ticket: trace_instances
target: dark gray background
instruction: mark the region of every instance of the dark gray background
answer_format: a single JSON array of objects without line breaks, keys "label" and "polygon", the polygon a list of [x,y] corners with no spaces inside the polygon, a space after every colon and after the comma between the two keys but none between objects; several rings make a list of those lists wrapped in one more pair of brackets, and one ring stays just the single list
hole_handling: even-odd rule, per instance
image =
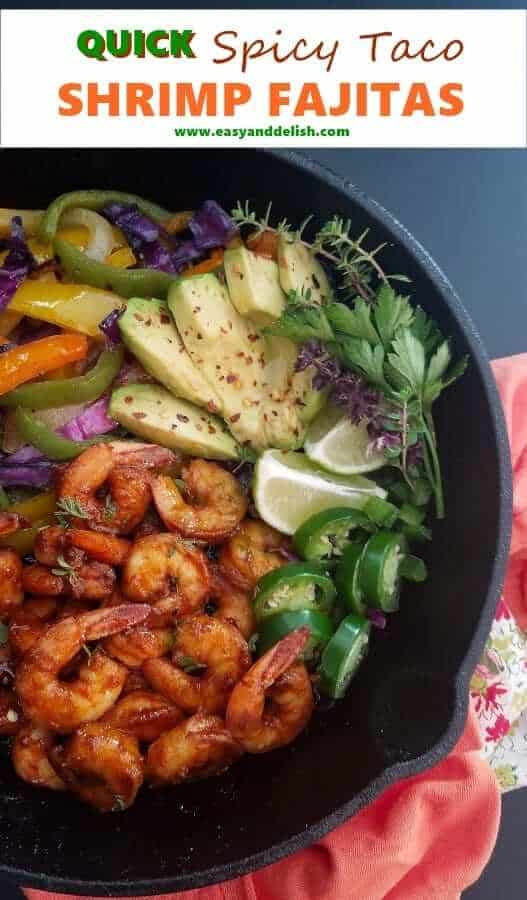
[{"label": "dark gray background", "polygon": [[[527,351],[527,258],[525,249],[527,237],[527,151],[369,150],[310,151],[310,155],[354,182],[389,209],[405,224],[432,254],[455,286],[481,334],[490,356],[494,357]],[[480,881],[463,895],[466,900],[524,900],[526,893],[524,875],[527,822],[527,794],[527,790],[506,795],[503,804],[503,818],[495,852]],[[0,883],[0,900],[13,900],[21,894]]]}]

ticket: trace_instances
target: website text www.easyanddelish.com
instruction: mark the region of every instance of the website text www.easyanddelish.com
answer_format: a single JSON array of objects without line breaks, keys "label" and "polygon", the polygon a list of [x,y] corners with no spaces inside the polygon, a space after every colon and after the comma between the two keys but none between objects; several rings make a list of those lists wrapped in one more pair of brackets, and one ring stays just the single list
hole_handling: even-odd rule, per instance
[{"label": "website text www.easyanddelish.com", "polygon": [[347,137],[351,136],[351,130],[345,127],[335,128],[328,127],[317,129],[310,125],[301,126],[294,124],[290,126],[274,125],[263,127],[220,127],[216,128],[202,127],[178,127],[173,130],[176,137],[221,137],[236,138],[240,140],[263,137],[306,137],[310,138],[319,137]]}]

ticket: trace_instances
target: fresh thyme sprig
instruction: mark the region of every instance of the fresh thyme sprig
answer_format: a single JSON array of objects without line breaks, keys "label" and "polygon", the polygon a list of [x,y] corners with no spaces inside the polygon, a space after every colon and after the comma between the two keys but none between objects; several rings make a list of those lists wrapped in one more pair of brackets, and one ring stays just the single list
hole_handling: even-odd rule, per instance
[{"label": "fresh thyme sprig", "polygon": [[89,519],[89,513],[75,497],[64,497],[57,502],[57,507],[55,515],[60,525],[67,528],[69,525],[69,517],[74,517],[84,519]]},{"label": "fresh thyme sprig", "polygon": [[59,554],[57,556],[57,566],[51,569],[52,574],[61,577],[67,577],[71,585],[78,579],[78,575],[74,567],[65,559],[63,555]]},{"label": "fresh thyme sprig", "polygon": [[323,225],[311,242],[304,239],[304,231],[314,216],[309,216],[295,229],[285,218],[274,227],[271,223],[272,204],[270,202],[263,218],[259,218],[247,201],[243,205],[239,202],[231,212],[232,217],[239,227],[248,226],[257,234],[267,231],[286,236],[293,242],[298,242],[313,252],[331,262],[340,276],[342,289],[349,290],[368,301],[374,300],[375,290],[371,283],[374,277],[382,283],[388,284],[392,281],[410,281],[405,275],[388,275],[381,266],[377,257],[387,245],[385,241],[371,250],[366,247],[365,242],[370,230],[366,228],[358,238],[351,237],[351,221],[335,216]]}]

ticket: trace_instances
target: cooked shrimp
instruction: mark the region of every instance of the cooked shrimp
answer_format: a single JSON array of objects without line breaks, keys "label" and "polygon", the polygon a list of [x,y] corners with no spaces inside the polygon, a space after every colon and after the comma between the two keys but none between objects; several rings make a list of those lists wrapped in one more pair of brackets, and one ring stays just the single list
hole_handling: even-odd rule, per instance
[{"label": "cooked shrimp", "polygon": [[274,529],[260,521],[246,519],[224,545],[220,554],[219,565],[224,574],[237,585],[248,590],[254,588],[259,579],[267,573],[284,565],[287,561],[286,553],[290,550],[290,541]]},{"label": "cooked shrimp", "polygon": [[127,441],[111,441],[106,444],[112,451],[115,461],[119,465],[149,469],[155,471],[161,471],[165,470],[178,471],[181,464],[182,455],[162,446],[136,441],[129,440]]},{"label": "cooked shrimp", "polygon": [[24,590],[22,580],[22,563],[19,556],[15,550],[8,548],[0,549],[0,621],[8,619],[15,609],[23,602],[24,594]]},{"label": "cooked shrimp", "polygon": [[34,545],[33,553],[38,563],[49,567],[58,566],[58,557],[64,553],[65,545],[65,538],[67,529],[57,525],[51,525],[38,532]]},{"label": "cooked shrimp", "polygon": [[[87,525],[93,530],[114,533],[125,534],[133,530],[143,519],[151,500],[151,493],[148,472],[142,467],[126,466],[116,464],[115,457],[109,446],[102,444],[87,449],[70,464],[63,473],[58,494],[59,501],[75,500],[83,512],[83,517],[71,516],[71,524],[81,529]],[[108,492],[105,499],[99,498],[98,493],[107,482]]]},{"label": "cooked shrimp", "polygon": [[20,726],[20,713],[17,696],[14,691],[9,689],[0,687],[0,736],[12,735],[16,734]]},{"label": "cooked shrimp", "polygon": [[60,773],[70,790],[77,794],[81,800],[102,812],[112,812],[125,810],[132,805],[143,782],[143,763],[136,738],[130,734],[120,730],[107,723],[98,722],[82,726],[69,739],[62,751],[54,755]]},{"label": "cooked shrimp", "polygon": [[55,740],[54,735],[42,728],[30,722],[23,725],[16,736],[12,750],[12,759],[15,770],[21,779],[35,786],[44,787],[58,791],[67,789],[64,783],[59,776],[50,760],[49,755],[54,745]]},{"label": "cooked shrimp", "polygon": [[155,689],[187,712],[193,713],[199,710],[209,713],[223,713],[233,687],[250,666],[250,655],[246,641],[234,625],[202,614],[194,614],[183,619],[178,626],[175,637],[172,663],[165,659],[148,660],[142,668],[145,676]]},{"label": "cooked shrimp", "polygon": [[150,687],[141,670],[132,670],[128,673],[121,695],[121,699],[127,695],[135,691],[150,691]]},{"label": "cooked shrimp", "polygon": [[20,514],[11,512],[4,511],[0,513],[0,536],[9,535],[20,528],[27,527],[27,521]]},{"label": "cooked shrimp", "polygon": [[99,562],[117,566],[123,565],[132,546],[129,540],[113,535],[83,529],[71,528],[66,531],[65,545],[80,549],[93,559]]},{"label": "cooked shrimp", "polygon": [[57,609],[57,602],[55,598],[42,596],[29,598],[16,611],[10,619],[9,628],[9,642],[14,656],[20,658],[33,646],[46,629],[49,622],[55,614]]},{"label": "cooked shrimp", "polygon": [[182,469],[182,476],[189,502],[186,502],[174,481],[168,476],[160,475],[152,477],[152,491],[155,505],[163,522],[170,530],[175,531],[187,538],[213,543],[222,541],[233,531],[243,518],[247,510],[247,500],[237,480],[232,474],[216,464],[200,459],[196,459]]},{"label": "cooked shrimp", "polygon": [[235,686],[228,703],[226,715],[227,727],[249,753],[262,753],[289,744],[306,726],[312,714],[314,705],[311,683],[304,665],[295,661],[307,642],[310,633],[307,626],[292,632],[280,641],[259,659]]},{"label": "cooked shrimp", "polygon": [[129,604],[122,606],[85,613],[75,618],[64,619],[49,628],[23,658],[16,672],[15,686],[26,716],[33,721],[52,730],[66,733],[74,730],[81,724],[95,720],[105,713],[118,698],[126,679],[126,669],[99,650],[95,650],[80,666],[76,678],[67,682],[60,679],[60,673],[76,655],[84,644],[112,634],[143,621],[149,613],[149,606]]},{"label": "cooked shrimp", "polygon": [[106,564],[94,560],[86,561],[78,558],[71,564],[65,556],[61,557],[56,568],[51,569],[38,563],[25,566],[22,575],[23,586],[26,591],[47,596],[72,596],[79,599],[98,600],[105,598],[112,593],[116,579],[116,575],[113,569]]},{"label": "cooked shrimp", "polygon": [[146,660],[161,657],[170,651],[173,644],[173,630],[169,628],[150,628],[146,622],[140,625],[125,630],[107,638],[103,642],[103,648],[107,654],[129,668],[140,668]]},{"label": "cooked shrimp", "polygon": [[101,721],[107,722],[115,727],[133,734],[139,741],[150,742],[155,740],[163,733],[175,727],[183,718],[183,714],[180,709],[165,698],[151,691],[145,690],[136,690],[119,699],[117,703],[106,713]]},{"label": "cooked shrimp", "polygon": [[180,615],[192,612],[202,607],[210,590],[210,576],[206,557],[199,549],[189,546],[174,534],[148,535],[136,541],[125,563],[122,576],[122,591],[128,599],[138,602],[154,603],[173,597],[175,601],[174,608]]},{"label": "cooked shrimp", "polygon": [[188,780],[208,777],[223,772],[243,754],[243,749],[233,738],[221,718],[217,716],[196,714],[159,737],[149,748],[146,759],[145,776],[155,786],[178,783]]},{"label": "cooked shrimp", "polygon": [[210,596],[206,608],[206,613],[215,615],[220,619],[233,623],[247,640],[256,630],[256,626],[252,604],[249,594],[234,585],[217,571],[212,578]]}]

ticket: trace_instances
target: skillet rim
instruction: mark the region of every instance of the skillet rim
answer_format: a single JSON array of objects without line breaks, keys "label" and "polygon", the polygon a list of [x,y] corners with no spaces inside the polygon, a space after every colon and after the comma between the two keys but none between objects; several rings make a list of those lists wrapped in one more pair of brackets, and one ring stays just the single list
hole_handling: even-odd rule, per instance
[{"label": "skillet rim", "polygon": [[498,536],[491,576],[477,626],[452,686],[454,691],[453,710],[448,727],[430,750],[412,759],[392,764],[350,800],[300,833],[284,841],[242,858],[236,863],[225,863],[211,867],[203,872],[168,876],[153,880],[78,881],[74,879],[32,872],[0,863],[0,875],[19,885],[84,896],[150,896],[191,889],[230,880],[272,864],[312,844],[346,821],[375,799],[377,795],[400,779],[419,774],[435,765],[450,752],[462,733],[467,714],[469,681],[482,650],[492,622],[497,601],[503,583],[509,550],[512,521],[512,475],[508,437],[501,403],[484,346],[474,325],[450,282],[428,252],[396,217],[349,180],[308,156],[292,150],[257,149],[252,152],[274,158],[329,186],[351,200],[393,234],[394,238],[421,267],[456,320],[470,349],[471,363],[476,366],[488,400],[493,439],[496,447],[500,488],[498,520]]}]

